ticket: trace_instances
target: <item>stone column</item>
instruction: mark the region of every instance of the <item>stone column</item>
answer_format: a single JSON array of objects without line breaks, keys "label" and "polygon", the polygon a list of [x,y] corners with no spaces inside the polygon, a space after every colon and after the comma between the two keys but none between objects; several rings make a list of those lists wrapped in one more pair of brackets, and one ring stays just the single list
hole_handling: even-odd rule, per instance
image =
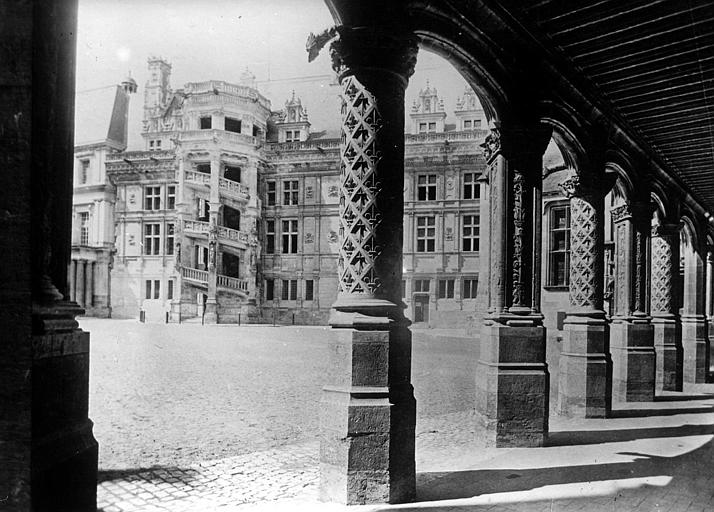
[{"label": "stone column", "polygon": [[85,279],[86,260],[82,259],[76,261],[77,265],[76,280],[76,293],[75,300],[80,306],[84,307],[86,302],[85,295],[86,286]]},{"label": "stone column", "polygon": [[673,224],[659,224],[652,227],[651,248],[651,271],[650,302],[654,339],[656,371],[655,378],[655,391],[682,391],[682,363],[681,326],[675,302],[675,290],[676,274],[679,263],[679,250],[678,227]]},{"label": "stone column", "polygon": [[706,382],[708,365],[708,342],[706,332],[706,318],[704,312],[705,302],[704,298],[705,284],[704,262],[702,256],[702,248],[685,246],[685,267],[683,289],[683,304],[681,321],[682,329],[683,363],[683,380],[685,384]]},{"label": "stone column", "polygon": [[604,270],[603,266],[604,208],[604,197],[614,184],[615,176],[605,174],[600,176],[577,175],[567,179],[559,185],[570,200],[571,220],[571,238],[569,292],[569,308],[564,319],[562,349],[559,364],[559,382],[557,410],[559,414],[576,417],[603,418],[610,414],[611,406],[612,371],[609,349],[609,334],[603,306]]},{"label": "stone column", "polygon": [[[31,137],[19,140],[8,150],[21,158],[6,156],[12,181],[21,183],[29,174],[31,195],[23,199],[18,184],[13,208],[19,208],[13,218],[30,218],[30,264],[21,272],[31,285],[31,310],[16,318],[13,329],[20,337],[8,332],[3,333],[3,348],[13,359],[0,355],[4,396],[10,396],[11,403],[0,397],[4,427],[0,449],[0,479],[9,472],[8,493],[3,493],[1,509],[43,511],[66,510],[85,512],[96,510],[97,445],[88,416],[89,334],[79,329],[75,317],[84,312],[76,303],[70,302],[67,273],[71,255],[75,73],[77,21],[77,1],[14,3],[13,12],[14,26],[11,44],[18,48],[32,48],[31,54],[19,50],[10,69],[21,70],[13,108],[23,113],[12,128],[8,123],[5,130],[31,130]],[[22,253],[26,243],[18,241],[14,261],[29,261]],[[28,89],[32,95],[31,108],[18,105]],[[29,163],[27,169],[12,168],[18,162]],[[31,39],[26,41],[24,27],[31,27]],[[28,204],[30,212],[22,211]]]},{"label": "stone column", "polygon": [[350,504],[409,501],[415,497],[415,424],[416,408],[411,381],[411,335],[401,305],[404,160],[404,91],[416,61],[417,45],[413,36],[386,29],[337,27],[338,38],[330,47],[333,64],[342,88],[342,124],[339,203],[338,297],[332,308],[330,321],[334,334],[329,346],[331,374],[323,391],[321,422],[320,477],[320,499]]},{"label": "stone column", "polygon": [[614,293],[615,305],[610,328],[610,345],[613,362],[613,398],[619,401],[653,401],[655,390],[655,364],[654,331],[649,314],[649,306],[647,298],[648,284],[649,242],[651,230],[652,209],[648,203],[633,202],[613,209],[611,213],[615,226],[615,280]]},{"label": "stone column", "polygon": [[214,155],[210,161],[211,168],[209,225],[208,244],[209,248],[208,255],[208,286],[204,318],[204,322],[208,324],[214,324],[218,323],[217,302],[217,285],[218,253],[219,249],[218,234],[219,216],[221,207],[220,198],[220,161],[218,156]]},{"label": "stone column", "polygon": [[85,292],[85,308],[93,307],[94,303],[93,299],[94,291],[94,271],[95,265],[94,261],[86,261],[85,278],[85,285],[86,283]]},{"label": "stone column", "polygon": [[77,260],[70,260],[69,277],[69,283],[68,298],[72,301],[76,301],[76,282]]},{"label": "stone column", "polygon": [[483,144],[489,178],[490,233],[489,238],[490,266],[490,304],[481,332],[481,348],[476,377],[476,410],[484,424],[490,443],[496,446],[542,446],[547,438],[549,406],[549,376],[545,357],[546,335],[542,314],[534,310],[534,299],[540,292],[539,273],[535,272],[534,238],[542,236],[536,230],[534,200],[541,186],[542,156],[550,138],[551,130],[535,124],[520,126],[496,126]]},{"label": "stone column", "polygon": [[711,357],[714,352],[714,297],[712,296],[714,292],[714,260],[713,247],[709,245],[706,260],[706,286],[705,305],[706,323],[708,343],[708,364],[707,366],[709,374],[714,373],[714,358]]}]

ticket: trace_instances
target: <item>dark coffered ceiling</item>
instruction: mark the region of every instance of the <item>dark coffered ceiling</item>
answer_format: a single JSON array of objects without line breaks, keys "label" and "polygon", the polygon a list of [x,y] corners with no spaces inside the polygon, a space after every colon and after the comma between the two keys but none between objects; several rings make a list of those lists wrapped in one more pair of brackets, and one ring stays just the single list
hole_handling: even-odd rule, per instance
[{"label": "dark coffered ceiling", "polygon": [[694,196],[714,214],[714,0],[513,0],[504,3],[507,10],[547,46],[553,47],[575,67],[576,71],[590,81],[617,114],[656,151],[670,168],[692,191]]}]

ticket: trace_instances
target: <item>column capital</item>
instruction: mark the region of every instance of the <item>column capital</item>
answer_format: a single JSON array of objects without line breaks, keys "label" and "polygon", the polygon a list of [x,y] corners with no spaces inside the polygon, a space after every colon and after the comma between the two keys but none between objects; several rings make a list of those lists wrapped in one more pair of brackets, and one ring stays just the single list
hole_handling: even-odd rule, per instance
[{"label": "column capital", "polygon": [[679,234],[679,224],[673,223],[659,223],[651,226],[651,237],[661,237],[674,236]]},{"label": "column capital", "polygon": [[311,35],[306,46],[311,56],[332,37],[337,36],[330,46],[330,54],[333,69],[338,75],[339,80],[359,69],[382,70],[397,75],[405,84],[414,71],[418,49],[418,39],[414,34],[408,31],[397,31],[384,26],[354,27],[341,25],[329,30],[319,36]]},{"label": "column capital", "polygon": [[514,124],[504,125],[497,122],[486,138],[484,143],[480,145],[483,149],[483,156],[488,164],[498,155],[502,154],[510,161],[517,161],[521,158],[541,158],[550,140],[552,132],[551,128],[540,123],[528,124]]},{"label": "column capital", "polygon": [[611,215],[614,223],[618,223],[627,220],[631,220],[634,222],[643,222],[651,219],[652,214],[654,211],[654,204],[647,202],[634,202],[626,203],[611,210]]},{"label": "column capital", "polygon": [[590,178],[577,174],[570,176],[560,183],[558,185],[561,189],[567,198],[580,197],[580,198],[591,197],[604,197],[612,188],[615,184],[618,176],[614,173],[605,173],[596,178],[590,177]]}]

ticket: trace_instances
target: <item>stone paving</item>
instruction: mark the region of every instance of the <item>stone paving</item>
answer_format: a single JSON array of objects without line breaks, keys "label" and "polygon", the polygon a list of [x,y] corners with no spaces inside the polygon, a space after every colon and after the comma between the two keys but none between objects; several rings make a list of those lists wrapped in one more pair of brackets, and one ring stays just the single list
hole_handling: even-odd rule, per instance
[{"label": "stone paving", "polygon": [[[98,348],[94,357],[104,358],[104,365],[133,353],[129,360],[140,365],[138,372],[124,361],[92,386],[106,396],[93,398],[95,423],[100,443],[108,436],[115,444],[125,436],[121,446],[100,445],[101,461],[97,503],[101,512],[138,511],[345,511],[346,507],[318,502],[318,450],[315,418],[320,396],[311,380],[319,377],[319,362],[305,368],[299,360],[323,350],[319,330],[280,330],[279,342],[271,341],[276,331],[251,332],[250,341],[240,340],[240,351],[196,337],[185,342],[155,335],[150,342],[163,347],[149,352],[129,336],[122,335],[123,346]],[[536,449],[487,449],[479,434],[475,413],[467,397],[472,393],[473,370],[468,345],[431,346],[414,339],[414,383],[419,404],[417,428],[417,504],[350,507],[354,511],[527,511],[640,511],[701,512],[714,510],[714,385],[699,385],[680,393],[668,393],[651,403],[620,404],[608,420],[568,420],[552,416],[548,447]],[[181,359],[208,361],[212,371],[232,372],[231,381],[252,380],[254,394],[239,394],[226,405],[215,397],[187,395],[188,405],[182,403],[182,388],[223,382],[220,378],[191,375]],[[286,401],[296,401],[309,410],[303,415],[279,411]],[[159,411],[172,392],[161,388],[181,374],[185,382],[176,382],[169,411]],[[110,432],[123,422],[144,433],[142,437]],[[213,327],[211,338],[236,338],[230,328]],[[265,386],[294,391],[278,403]],[[193,439],[193,448],[168,452],[165,446]],[[235,406],[250,416],[245,422],[237,421],[226,412]],[[284,378],[298,368],[312,376],[296,375],[288,387],[274,377]],[[137,362],[136,355],[159,358],[168,368],[150,361]],[[145,386],[138,399],[128,374]],[[221,396],[234,390],[218,385],[210,391]],[[254,430],[276,433],[266,442]],[[162,427],[168,440],[153,442]],[[203,418],[212,414],[211,407],[218,407],[217,418]],[[149,428],[145,425],[157,417],[160,424]],[[261,382],[261,372],[268,372],[271,378]],[[123,378],[125,390],[110,389],[120,384]],[[192,336],[210,331],[184,331]],[[229,428],[215,426],[230,419]],[[279,347],[281,358],[269,355]],[[165,378],[148,373],[169,372]],[[156,410],[139,411],[148,404]],[[208,404],[196,411],[203,398]],[[232,437],[219,439],[232,429]],[[294,431],[282,424],[293,422]],[[300,344],[285,343],[285,337]]]}]

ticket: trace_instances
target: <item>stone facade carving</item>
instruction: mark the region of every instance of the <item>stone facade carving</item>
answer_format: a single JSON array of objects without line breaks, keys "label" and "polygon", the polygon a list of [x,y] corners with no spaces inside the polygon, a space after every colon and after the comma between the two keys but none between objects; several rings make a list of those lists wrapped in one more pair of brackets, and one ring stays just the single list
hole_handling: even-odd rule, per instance
[{"label": "stone facade carving", "polygon": [[383,124],[373,95],[351,74],[342,81],[342,94],[343,112],[342,135],[344,146],[341,156],[341,181],[339,201],[340,243],[338,266],[341,293],[373,294],[381,285],[375,271],[375,261],[379,256],[381,249],[376,243],[375,230],[382,220],[377,205],[377,199],[380,192],[380,185],[377,179],[376,166],[380,156],[376,146],[376,136]]},{"label": "stone facade carving", "polygon": [[492,129],[481,146],[483,149],[483,153],[484,157],[487,162],[499,151],[500,147],[500,133],[498,129]]},{"label": "stone facade carving", "polygon": [[521,172],[514,172],[513,179],[513,252],[512,293],[512,302],[513,306],[525,306],[524,290],[525,286],[524,279],[526,261],[524,259],[524,224],[526,221],[526,210],[524,206],[525,178]]},{"label": "stone facade carving", "polygon": [[339,189],[337,186],[333,185],[328,187],[328,197],[338,197],[339,193]]},{"label": "stone facade carving", "polygon": [[305,243],[308,244],[312,244],[314,241],[314,237],[312,233],[308,232],[305,235]]},{"label": "stone facade carving", "polygon": [[651,309],[652,313],[673,313],[673,266],[672,235],[664,233],[657,228],[653,228],[652,233],[651,292]]},{"label": "stone facade carving", "polygon": [[598,310],[602,309],[602,255],[603,247],[601,230],[598,225],[598,213],[595,206],[595,191],[591,190],[582,183],[578,175],[565,179],[559,186],[570,200],[571,210],[571,259],[569,292],[571,305],[580,308]]}]

